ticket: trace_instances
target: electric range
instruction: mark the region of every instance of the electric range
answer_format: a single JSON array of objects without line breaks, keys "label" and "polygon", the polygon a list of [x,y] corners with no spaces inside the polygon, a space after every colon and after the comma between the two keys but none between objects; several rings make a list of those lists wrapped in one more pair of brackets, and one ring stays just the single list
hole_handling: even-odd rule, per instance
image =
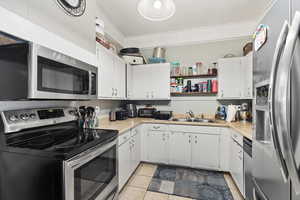
[{"label": "electric range", "polygon": [[5,111],[1,113],[0,152],[0,197],[1,200],[71,200],[97,200],[116,199],[118,190],[118,179],[117,164],[118,160],[117,149],[117,140],[118,132],[114,130],[90,129],[84,129],[80,127],[76,109],[72,108],[53,108],[49,109],[36,109],[9,111]]}]

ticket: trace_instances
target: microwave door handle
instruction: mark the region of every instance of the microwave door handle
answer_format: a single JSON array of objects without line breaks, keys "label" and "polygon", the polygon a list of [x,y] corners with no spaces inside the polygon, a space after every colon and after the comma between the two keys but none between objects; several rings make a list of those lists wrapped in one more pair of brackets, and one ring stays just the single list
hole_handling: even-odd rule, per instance
[{"label": "microwave door handle", "polygon": [[92,95],[92,73],[93,72],[89,71],[89,95]]},{"label": "microwave door handle", "polygon": [[275,90],[277,82],[276,81],[278,73],[278,67],[282,53],[283,49],[284,49],[287,37],[289,30],[289,26],[287,21],[285,21],[277,42],[277,43],[273,60],[271,74],[269,92],[269,116],[270,124],[269,122],[271,133],[272,133],[273,143],[275,150],[277,159],[280,165],[280,168],[281,172],[284,182],[287,182],[288,178],[288,170],[284,159],[284,155],[282,151],[284,150],[282,141],[280,141],[279,132],[275,126],[277,117],[276,114],[276,109],[274,105],[275,99],[276,90]]},{"label": "microwave door handle", "polygon": [[291,179],[296,195],[300,195],[300,181],[298,171],[298,169],[294,155],[293,144],[290,133],[290,96],[289,90],[290,76],[290,72],[292,65],[294,54],[296,50],[296,45],[298,40],[298,36],[300,29],[300,12],[296,12],[289,34],[288,34],[286,46],[283,53],[282,59],[279,65],[279,69],[278,74],[281,74],[278,77],[279,82],[278,93],[278,100],[275,105],[279,112],[280,116],[278,126],[281,127],[282,132],[283,136],[284,145],[286,149],[287,154],[286,159],[287,166],[289,171],[289,175]]}]

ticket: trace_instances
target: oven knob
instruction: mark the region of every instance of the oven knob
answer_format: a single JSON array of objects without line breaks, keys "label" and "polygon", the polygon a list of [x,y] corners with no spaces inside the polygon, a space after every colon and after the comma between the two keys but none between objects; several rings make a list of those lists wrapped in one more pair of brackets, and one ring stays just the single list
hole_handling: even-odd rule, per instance
[{"label": "oven knob", "polygon": [[32,119],[35,119],[36,118],[36,114],[33,113],[28,116]]},{"label": "oven knob", "polygon": [[76,111],[72,110],[71,111],[70,109],[69,114],[74,116],[76,113]]},{"label": "oven knob", "polygon": [[13,115],[9,117],[9,121],[14,122],[19,120],[18,116],[14,115]]},{"label": "oven knob", "polygon": [[20,117],[22,120],[28,120],[29,119],[29,115],[27,114],[21,114]]}]

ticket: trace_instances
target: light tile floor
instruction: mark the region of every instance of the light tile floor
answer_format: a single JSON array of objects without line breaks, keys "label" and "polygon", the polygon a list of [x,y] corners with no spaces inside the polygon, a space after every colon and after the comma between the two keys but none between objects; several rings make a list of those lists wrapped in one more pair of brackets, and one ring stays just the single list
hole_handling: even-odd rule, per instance
[{"label": "light tile floor", "polygon": [[[147,189],[156,170],[157,166],[152,164],[141,163],[135,173],[128,182],[121,192],[119,200],[191,200],[193,199],[187,198],[179,197],[177,196],[158,193],[147,191]],[[225,179],[231,191],[234,198],[234,200],[244,200],[242,196],[238,190],[231,177],[229,174],[224,174]]]}]

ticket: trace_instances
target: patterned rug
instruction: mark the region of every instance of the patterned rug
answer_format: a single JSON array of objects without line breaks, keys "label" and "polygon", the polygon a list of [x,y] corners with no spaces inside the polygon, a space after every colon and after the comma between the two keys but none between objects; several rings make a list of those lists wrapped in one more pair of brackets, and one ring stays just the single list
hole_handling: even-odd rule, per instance
[{"label": "patterned rug", "polygon": [[159,165],[154,175],[148,188],[148,191],[163,193],[184,197],[191,198],[199,200],[233,200],[233,197],[227,184],[224,178],[223,173],[219,172],[186,168],[178,167]]}]

